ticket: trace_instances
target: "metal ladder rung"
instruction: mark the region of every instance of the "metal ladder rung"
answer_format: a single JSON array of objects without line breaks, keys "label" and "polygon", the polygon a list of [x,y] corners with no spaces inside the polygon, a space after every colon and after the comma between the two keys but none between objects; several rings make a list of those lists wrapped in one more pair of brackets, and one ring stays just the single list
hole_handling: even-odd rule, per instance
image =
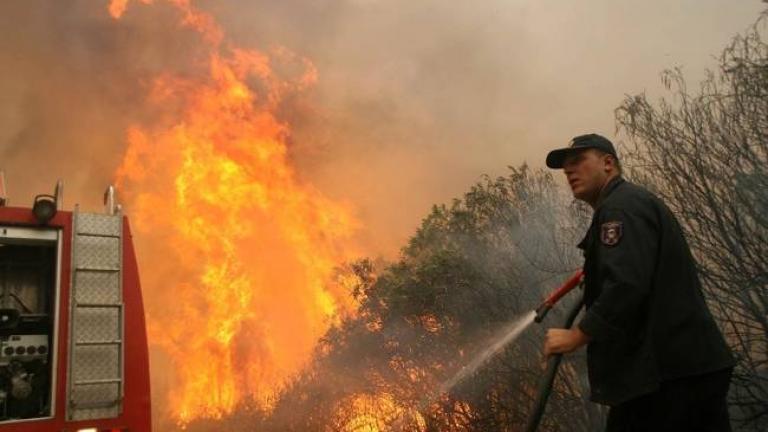
[{"label": "metal ladder rung", "polygon": [[70,405],[75,408],[80,409],[89,409],[110,408],[118,404],[122,401],[121,397],[113,401],[105,402],[99,402],[79,403],[74,401],[70,401]]},{"label": "metal ladder rung", "polygon": [[119,268],[109,267],[84,267],[80,266],[75,268],[75,271],[82,272],[93,272],[106,273],[104,272],[113,273],[119,273],[120,269]]},{"label": "metal ladder rung", "polygon": [[78,232],[76,237],[92,237],[113,238],[120,238],[120,235],[109,234],[105,234],[89,232]]},{"label": "metal ladder rung", "polygon": [[119,309],[123,307],[123,303],[76,303],[74,308],[108,308],[113,309],[111,308]]},{"label": "metal ladder rung", "polygon": [[112,340],[108,341],[75,341],[75,345],[80,346],[99,346],[118,345],[122,344],[122,340]]},{"label": "metal ladder rung", "polygon": [[102,384],[122,384],[122,378],[108,378],[110,379],[87,380],[79,381],[75,381],[73,385],[77,386],[97,385]]}]

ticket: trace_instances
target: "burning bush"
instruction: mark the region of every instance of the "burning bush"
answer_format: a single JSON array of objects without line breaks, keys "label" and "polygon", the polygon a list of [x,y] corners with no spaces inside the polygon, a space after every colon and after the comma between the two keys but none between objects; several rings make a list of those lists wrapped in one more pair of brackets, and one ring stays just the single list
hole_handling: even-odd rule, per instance
[{"label": "burning bush", "polygon": [[[404,249],[398,262],[387,265],[364,260],[351,265],[346,271],[355,275],[358,282],[352,293],[360,303],[359,314],[328,331],[310,368],[282,393],[269,422],[270,430],[389,431],[460,431],[517,430],[525,425],[541,370],[541,329],[526,334],[477,373],[440,395],[438,389],[487,344],[493,333],[520,313],[532,310],[546,292],[581,263],[573,246],[589,218],[584,208],[567,204],[570,199],[561,195],[549,173],[534,172],[524,166],[499,179],[485,179],[450,205],[435,206]],[[571,360],[563,370],[547,416],[547,430],[592,430],[603,421],[600,411],[586,404],[585,373],[581,362]]]}]

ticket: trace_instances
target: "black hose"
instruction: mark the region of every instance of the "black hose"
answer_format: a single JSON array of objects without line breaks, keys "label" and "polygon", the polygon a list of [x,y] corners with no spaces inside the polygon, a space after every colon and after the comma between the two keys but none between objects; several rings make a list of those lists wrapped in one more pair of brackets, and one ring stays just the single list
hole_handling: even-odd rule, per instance
[{"label": "black hose", "polygon": [[[547,402],[550,395],[555,377],[562,359],[562,354],[554,354],[549,357],[546,370],[540,382],[537,392],[537,397],[525,431],[528,432],[536,432],[546,407]],[[584,304],[581,299],[573,305],[569,310],[563,328],[571,328],[575,319]]]}]

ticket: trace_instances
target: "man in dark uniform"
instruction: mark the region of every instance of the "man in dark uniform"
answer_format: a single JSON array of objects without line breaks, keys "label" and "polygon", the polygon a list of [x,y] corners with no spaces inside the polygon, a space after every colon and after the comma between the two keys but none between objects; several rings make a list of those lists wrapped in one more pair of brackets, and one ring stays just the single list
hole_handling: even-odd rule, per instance
[{"label": "man in dark uniform", "polygon": [[563,169],[575,198],[585,201],[594,209],[592,223],[579,247],[584,250],[585,294],[586,314],[574,329],[549,329],[545,343],[545,354],[570,352],[587,344],[587,359],[592,401],[610,406],[606,431],[701,432],[730,431],[726,400],[734,360],[705,302],[694,261],[679,224],[669,209],[652,192],[622,179],[619,160],[611,141],[599,135],[590,134],[575,137],[569,146],[549,153],[546,161],[549,168]]}]

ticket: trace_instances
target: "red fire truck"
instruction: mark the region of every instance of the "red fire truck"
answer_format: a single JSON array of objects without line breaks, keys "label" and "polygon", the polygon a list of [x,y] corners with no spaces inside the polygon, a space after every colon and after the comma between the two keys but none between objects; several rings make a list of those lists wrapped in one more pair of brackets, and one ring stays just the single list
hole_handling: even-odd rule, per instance
[{"label": "red fire truck", "polygon": [[105,195],[105,212],[99,213],[61,210],[61,182],[57,185],[55,195],[37,195],[32,208],[6,206],[0,173],[0,432],[54,432],[151,431],[150,392],[147,339],[137,265],[128,221],[114,200],[114,190],[110,187]]}]

